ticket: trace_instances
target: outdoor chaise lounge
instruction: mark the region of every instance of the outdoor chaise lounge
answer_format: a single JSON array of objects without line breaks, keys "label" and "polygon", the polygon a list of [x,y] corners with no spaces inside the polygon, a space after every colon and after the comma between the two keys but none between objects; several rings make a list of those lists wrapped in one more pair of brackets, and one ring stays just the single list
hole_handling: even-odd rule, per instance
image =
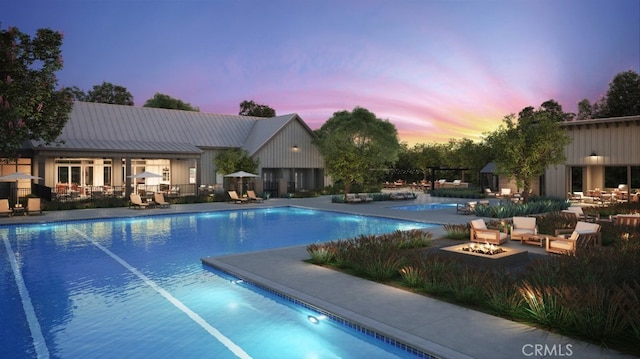
[{"label": "outdoor chaise lounge", "polygon": [[[600,246],[601,242],[600,224],[592,223],[582,221],[578,221],[575,229],[555,229],[555,237],[548,237],[546,243],[546,251],[550,253],[561,254],[567,254],[571,255],[575,254],[577,248],[591,247]],[[567,233],[571,232],[570,236],[566,237],[561,234]]]},{"label": "outdoor chaise lounge", "polygon": [[512,195],[511,188],[501,188],[500,193],[500,197],[506,198],[510,198]]},{"label": "outdoor chaise lounge", "polygon": [[523,235],[533,235],[537,234],[536,217],[519,217],[517,216],[512,218],[511,240],[522,240]]},{"label": "outdoor chaise lounge", "polygon": [[256,202],[263,202],[263,198],[257,196],[253,190],[247,190],[247,196],[249,200],[249,201]]},{"label": "outdoor chaise lounge", "polygon": [[0,199],[0,215],[4,215],[11,216],[13,215],[13,210],[10,208],[8,199]]},{"label": "outdoor chaise lounge", "polygon": [[26,214],[30,215],[35,213],[42,214],[42,211],[41,202],[40,198],[28,198],[26,210]]},{"label": "outdoor chaise lounge", "polygon": [[151,203],[145,202],[143,202],[139,194],[135,193],[131,193],[133,194],[130,194],[130,207],[136,208],[143,209],[149,208],[150,204]]},{"label": "outdoor chaise lounge", "polygon": [[247,203],[248,203],[249,199],[244,197],[239,197],[236,191],[228,191],[231,201],[233,201],[238,204]]},{"label": "outdoor chaise lounge", "polygon": [[470,222],[470,239],[472,242],[487,243],[496,245],[505,244],[508,240],[508,235],[498,230],[487,229],[486,225],[483,219],[477,219]]},{"label": "outdoor chaise lounge", "polygon": [[154,192],[154,201],[157,206],[167,208],[170,206],[170,202],[167,202],[165,199],[163,194],[161,193],[156,192],[155,194]]},{"label": "outdoor chaise lounge", "polygon": [[477,201],[471,201],[463,204],[459,203],[456,207],[456,212],[457,212],[468,215],[474,213],[475,209],[475,208],[478,203]]}]

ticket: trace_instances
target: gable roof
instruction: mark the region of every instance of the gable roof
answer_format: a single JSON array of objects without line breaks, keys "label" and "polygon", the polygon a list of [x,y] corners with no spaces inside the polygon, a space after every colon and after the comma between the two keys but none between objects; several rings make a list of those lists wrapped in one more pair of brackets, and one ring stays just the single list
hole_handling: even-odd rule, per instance
[{"label": "gable roof", "polygon": [[65,143],[46,146],[42,144],[33,143],[34,147],[45,149],[68,149],[92,151],[107,150],[129,151],[188,152],[202,152],[200,148],[244,148],[252,155],[290,121],[297,119],[308,128],[296,114],[265,118],[236,115],[227,115],[176,110],[83,102],[75,101],[69,119],[57,140]]}]

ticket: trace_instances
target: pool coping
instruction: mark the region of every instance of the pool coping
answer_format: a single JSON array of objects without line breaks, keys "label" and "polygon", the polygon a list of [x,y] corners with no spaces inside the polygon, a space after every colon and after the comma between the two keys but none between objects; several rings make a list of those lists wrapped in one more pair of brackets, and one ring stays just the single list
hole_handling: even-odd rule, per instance
[{"label": "pool coping", "polygon": [[[205,265],[233,276],[286,300],[321,313],[338,322],[403,350],[420,358],[438,358],[471,359],[472,357],[443,346],[394,327],[370,317],[352,311],[301,290],[288,286],[242,267],[230,263],[229,259],[252,257],[264,255],[276,255],[281,260],[275,261],[269,261],[281,267],[285,261],[289,265],[305,267],[305,271],[309,269],[334,272],[328,269],[306,263],[300,254],[306,253],[306,246],[296,246],[259,252],[202,258],[201,262]],[[347,276],[356,281],[363,279]],[[263,267],[266,272],[272,269]],[[337,272],[334,274],[345,275]]]}]

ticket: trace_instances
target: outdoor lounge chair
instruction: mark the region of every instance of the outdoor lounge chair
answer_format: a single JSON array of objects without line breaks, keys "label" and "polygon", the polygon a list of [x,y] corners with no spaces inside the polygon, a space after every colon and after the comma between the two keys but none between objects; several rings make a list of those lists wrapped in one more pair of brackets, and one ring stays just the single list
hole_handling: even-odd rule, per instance
[{"label": "outdoor lounge chair", "polygon": [[470,201],[463,204],[457,204],[456,208],[456,212],[458,212],[467,215],[474,213],[475,209],[476,206],[478,202],[474,201]]},{"label": "outdoor lounge chair", "polygon": [[[599,224],[579,221],[574,229],[555,229],[555,237],[548,237],[546,243],[546,251],[550,253],[574,255],[578,247],[583,248],[600,246],[601,242],[601,235],[600,230],[601,228]],[[563,233],[567,233],[571,231],[570,237],[562,236]]]},{"label": "outdoor lounge chair", "polygon": [[521,240],[524,235],[533,235],[537,234],[536,217],[513,217],[512,220],[513,224],[511,230],[511,240]]},{"label": "outdoor lounge chair", "polygon": [[167,202],[165,199],[163,194],[161,193],[156,192],[155,194],[154,192],[154,201],[157,206],[162,207],[168,208],[170,206],[170,202]]},{"label": "outdoor lounge chair", "polygon": [[263,198],[256,196],[255,192],[252,190],[247,190],[247,196],[250,202],[263,202]]},{"label": "outdoor lounge chair", "polygon": [[39,198],[28,198],[28,200],[26,210],[26,215],[30,215],[34,213],[42,214],[41,199]]},{"label": "outdoor lounge chair", "polygon": [[249,199],[248,198],[240,197],[238,195],[236,191],[228,191],[231,201],[233,201],[238,204],[247,203],[248,203]]},{"label": "outdoor lounge chair", "polygon": [[576,206],[570,206],[567,210],[563,210],[562,213],[567,216],[571,218],[571,215],[575,216],[578,221],[583,220],[581,221],[594,222],[599,218],[592,216],[588,216],[583,212],[582,207]]},{"label": "outdoor lounge chair", "polygon": [[151,203],[145,202],[143,202],[139,194],[133,193],[131,194],[130,195],[130,209],[131,207],[144,209],[149,208],[150,204]]},{"label": "outdoor lounge chair", "polygon": [[640,227],[640,215],[628,214],[618,214],[616,217],[615,221],[615,225],[618,226],[639,227]]},{"label": "outdoor lounge chair", "polygon": [[500,195],[500,197],[506,198],[510,198],[512,195],[511,188],[501,188]]},{"label": "outdoor lounge chair", "polygon": [[358,203],[362,202],[361,198],[352,193],[349,193],[345,195],[345,202],[348,203]]},{"label": "outdoor lounge chair", "polygon": [[8,199],[0,199],[0,215],[4,215],[11,216],[13,215],[13,210],[10,208]]},{"label": "outdoor lounge chair", "polygon": [[493,191],[489,188],[485,188],[485,195],[488,197],[496,197],[496,193],[492,192]]},{"label": "outdoor lounge chair", "polygon": [[483,219],[477,219],[470,222],[471,229],[470,232],[470,239],[472,242],[487,243],[496,245],[505,244],[508,240],[508,235],[498,230],[487,229],[486,225]]}]

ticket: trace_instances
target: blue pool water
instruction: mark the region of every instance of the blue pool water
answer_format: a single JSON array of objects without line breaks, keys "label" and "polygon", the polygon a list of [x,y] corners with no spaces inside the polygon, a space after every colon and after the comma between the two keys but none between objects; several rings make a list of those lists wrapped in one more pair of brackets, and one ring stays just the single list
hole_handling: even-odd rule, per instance
[{"label": "blue pool water", "polygon": [[455,203],[429,203],[425,204],[416,205],[394,206],[389,208],[397,210],[420,211],[423,211],[441,209],[453,208],[457,207]]},{"label": "blue pool water", "polygon": [[2,358],[226,358],[243,357],[266,358],[391,358],[412,357],[409,353],[330,320],[313,325],[306,317],[316,313],[249,285],[235,284],[233,278],[203,266],[199,260],[204,257],[253,251],[354,237],[361,234],[386,233],[399,229],[428,228],[426,224],[286,207],[118,219],[0,227],[0,336]]}]

